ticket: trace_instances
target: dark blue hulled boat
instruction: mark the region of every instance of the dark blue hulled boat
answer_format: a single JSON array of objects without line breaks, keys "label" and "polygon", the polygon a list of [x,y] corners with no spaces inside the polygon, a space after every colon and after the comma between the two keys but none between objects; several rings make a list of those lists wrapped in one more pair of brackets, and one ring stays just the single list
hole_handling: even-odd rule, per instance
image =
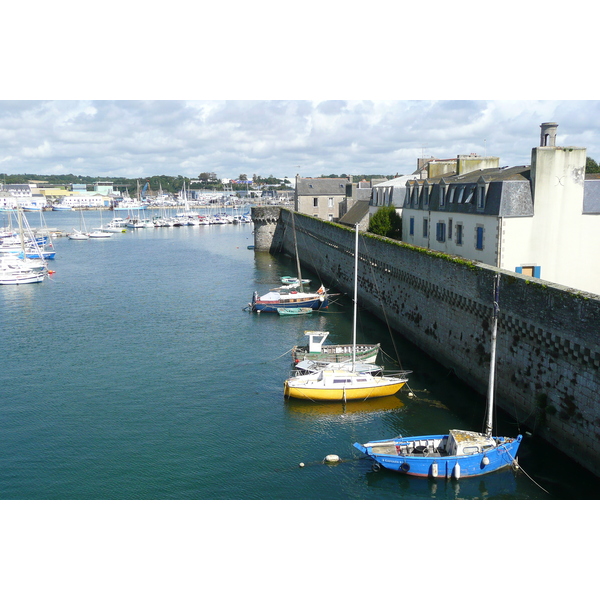
[{"label": "dark blue hulled boat", "polygon": [[354,447],[373,459],[379,465],[391,470],[410,475],[422,477],[438,477],[455,478],[479,476],[511,466],[517,466],[516,456],[522,439],[521,435],[515,438],[492,436],[496,345],[498,313],[499,273],[496,277],[491,337],[490,375],[488,389],[487,416],[485,433],[457,430],[452,430],[446,435],[430,435],[406,437],[399,436],[394,438],[373,441],[363,444],[355,443]]},{"label": "dark blue hulled boat", "polygon": [[272,312],[277,313],[279,308],[310,308],[314,310],[324,309],[328,307],[328,297],[327,292],[322,285],[317,292],[312,293],[292,291],[271,291],[260,297],[257,292],[254,292],[250,307],[253,312]]},{"label": "dark blue hulled boat", "polygon": [[[309,281],[302,278],[295,227],[294,212],[291,211],[293,235],[297,269],[297,282],[289,284],[283,288],[275,289],[260,297],[255,290],[249,308],[254,312],[271,312],[278,313],[279,309],[302,308],[309,308],[313,310],[327,309],[329,301],[327,291],[322,284],[316,292],[304,292],[303,281]],[[300,291],[291,288],[300,287]]]}]

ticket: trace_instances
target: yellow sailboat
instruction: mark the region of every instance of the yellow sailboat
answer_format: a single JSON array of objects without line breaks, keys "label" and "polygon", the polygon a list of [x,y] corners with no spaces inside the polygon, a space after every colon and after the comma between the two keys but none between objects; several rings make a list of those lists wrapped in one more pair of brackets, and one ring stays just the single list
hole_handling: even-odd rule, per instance
[{"label": "yellow sailboat", "polygon": [[317,401],[344,401],[391,396],[398,392],[408,380],[405,371],[394,376],[376,375],[364,370],[356,368],[356,332],[357,310],[358,256],[358,225],[356,225],[355,252],[354,307],[353,328],[353,342],[352,363],[345,368],[340,364],[329,363],[323,368],[311,373],[291,377],[284,383],[284,396],[292,398]]}]

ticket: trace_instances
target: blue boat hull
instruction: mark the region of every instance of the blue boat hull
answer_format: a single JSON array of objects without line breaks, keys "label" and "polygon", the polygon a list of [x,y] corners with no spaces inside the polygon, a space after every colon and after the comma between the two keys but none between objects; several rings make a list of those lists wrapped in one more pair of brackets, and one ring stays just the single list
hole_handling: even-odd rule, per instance
[{"label": "blue boat hull", "polygon": [[252,310],[256,312],[272,312],[277,313],[279,308],[310,308],[314,310],[324,309],[328,307],[328,299],[321,300],[317,298],[318,299],[298,302],[263,303],[259,301],[253,302],[252,306]]},{"label": "blue boat hull", "polygon": [[[353,446],[371,458],[379,465],[387,469],[408,475],[419,477],[432,477],[459,478],[479,476],[506,468],[516,463],[516,457],[522,438],[521,434],[516,438],[495,437],[498,446],[484,451],[468,455],[446,455],[442,453],[426,454],[402,454],[402,446],[416,441],[423,442],[443,439],[445,436],[438,435],[407,438],[396,438],[371,442],[367,444],[388,444],[385,453],[377,452],[377,448],[373,448],[355,442]],[[396,455],[386,453],[393,451]]]}]

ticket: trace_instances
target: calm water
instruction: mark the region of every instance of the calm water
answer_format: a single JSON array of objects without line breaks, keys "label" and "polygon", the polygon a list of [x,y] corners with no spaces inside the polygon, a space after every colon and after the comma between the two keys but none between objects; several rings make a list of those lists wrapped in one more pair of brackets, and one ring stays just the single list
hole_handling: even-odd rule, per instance
[{"label": "calm water", "polygon": [[[461,482],[419,480],[384,471],[374,472],[370,460],[361,458],[351,443],[400,434],[439,433],[451,427],[481,429],[484,402],[398,335],[393,340],[381,322],[366,314],[360,314],[359,341],[381,341],[387,355],[394,356],[397,348],[404,368],[413,370],[409,386],[417,395],[409,399],[405,390],[396,397],[346,406],[285,401],[281,391],[290,367],[289,349],[305,340],[304,329],[330,330],[330,342],[351,340],[351,305],[344,296],[325,314],[286,318],[243,311],[255,289],[262,293],[277,283],[280,275],[295,273],[292,260],[247,250],[253,242],[252,224],[131,230],[108,239],[81,241],[56,238],[57,259],[50,266],[57,273],[40,285],[0,286],[0,326],[5,347],[0,372],[0,499],[256,499],[559,499],[600,497],[599,482],[534,436],[526,436],[518,456],[525,473],[509,471]],[[78,213],[44,213],[48,225],[68,232],[79,223]],[[499,415],[501,433],[516,434],[519,428],[510,415]],[[337,453],[344,461],[333,466],[323,464],[324,455]],[[87,226],[100,225],[100,213],[86,212]],[[37,226],[39,217],[29,214],[31,226]]]}]

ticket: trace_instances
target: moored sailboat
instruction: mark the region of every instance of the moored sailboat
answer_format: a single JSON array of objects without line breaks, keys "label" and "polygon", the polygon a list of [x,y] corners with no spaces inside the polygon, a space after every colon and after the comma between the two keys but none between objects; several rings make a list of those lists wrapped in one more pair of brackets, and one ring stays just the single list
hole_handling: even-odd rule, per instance
[{"label": "moored sailboat", "polygon": [[496,342],[498,314],[499,273],[495,282],[495,295],[493,309],[491,338],[490,374],[488,386],[486,427],[484,433],[453,429],[446,435],[431,435],[404,437],[398,436],[394,438],[371,441],[363,444],[354,443],[354,447],[374,460],[376,464],[397,472],[420,477],[438,477],[455,478],[479,476],[512,466],[517,466],[516,456],[522,439],[522,434],[515,438],[492,435],[493,423]]},{"label": "moored sailboat", "polygon": [[[308,308],[315,310],[326,309],[329,304],[328,292],[322,284],[316,292],[305,292],[304,290],[297,244],[295,226],[293,228],[297,268],[298,274],[297,278],[298,282],[290,285],[299,286],[300,291],[293,289],[289,290],[280,288],[276,290],[272,290],[263,296],[259,296],[257,291],[254,292],[249,308],[254,312],[279,312],[279,309],[300,308]],[[292,221],[294,224],[293,215],[292,211]]]},{"label": "moored sailboat", "polygon": [[326,363],[324,367],[304,374],[293,376],[286,380],[284,384],[284,396],[291,398],[316,401],[347,401],[390,396],[396,394],[408,381],[406,372],[401,372],[394,375],[380,375],[357,365],[356,356],[357,295],[358,283],[358,225],[356,226],[355,251],[354,299],[352,357],[351,363],[342,365],[334,363]]}]

